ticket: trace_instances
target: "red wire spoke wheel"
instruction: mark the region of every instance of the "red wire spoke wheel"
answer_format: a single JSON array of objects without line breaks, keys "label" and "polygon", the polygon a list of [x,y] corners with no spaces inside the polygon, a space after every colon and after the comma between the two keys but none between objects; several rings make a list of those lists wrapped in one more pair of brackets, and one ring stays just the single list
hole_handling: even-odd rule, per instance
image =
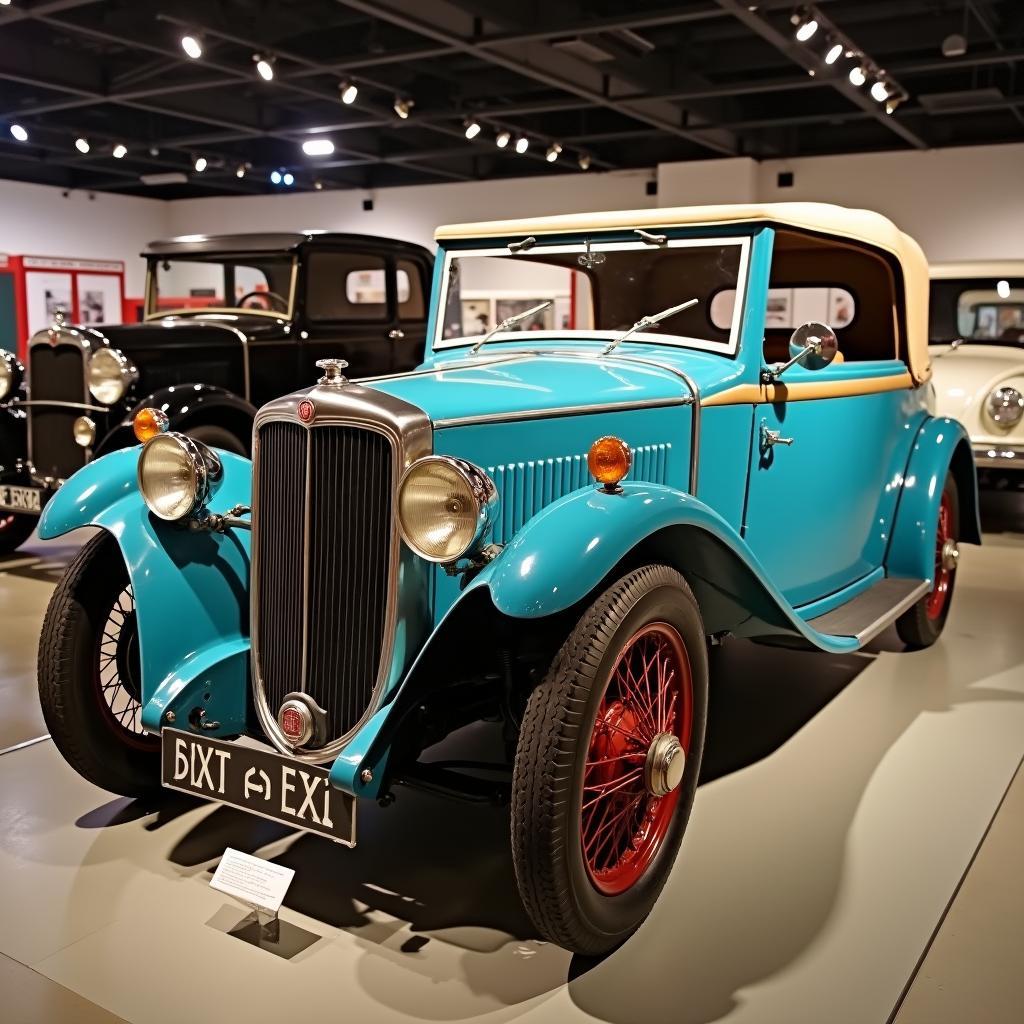
[{"label": "red wire spoke wheel", "polygon": [[590,880],[601,893],[616,894],[626,891],[641,877],[664,840],[679,797],[678,789],[692,732],[693,704],[691,667],[679,631],[664,622],[648,624],[629,639],[619,655],[598,709],[584,767],[580,830],[584,860]]},{"label": "red wire spoke wheel", "polygon": [[706,721],[708,674],[706,639],[698,605],[684,577],[666,565],[648,565],[626,574],[595,598],[564,642],[542,682],[531,692],[519,735],[513,781],[511,825],[514,868],[524,906],[540,934],[570,950],[590,955],[604,953],[627,939],[650,912],[670,872],[687,823],[698,781]]},{"label": "red wire spoke wheel", "polygon": [[955,560],[950,558],[950,544],[955,545],[956,539],[953,533],[952,503],[948,493],[944,491],[941,499],[935,545],[935,571],[933,588],[927,598],[926,609],[928,617],[933,620],[938,620],[946,608],[950,594],[952,576],[955,569]]}]

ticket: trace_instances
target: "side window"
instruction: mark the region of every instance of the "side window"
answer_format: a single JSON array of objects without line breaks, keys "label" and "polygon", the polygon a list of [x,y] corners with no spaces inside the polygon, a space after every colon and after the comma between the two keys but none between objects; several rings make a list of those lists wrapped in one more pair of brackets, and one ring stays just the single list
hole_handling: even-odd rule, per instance
[{"label": "side window", "polygon": [[[768,290],[765,325],[767,329],[794,329],[809,321],[823,322],[838,330],[851,326],[856,316],[856,302],[852,293],[843,287],[813,286],[796,286],[787,288],[772,288]],[[714,294],[709,307],[709,317],[714,327],[724,331],[730,329],[735,303],[735,289],[724,289]]]},{"label": "side window", "polygon": [[385,261],[382,257],[357,253],[324,251],[310,253],[307,262],[306,306],[308,316],[315,321],[355,320],[360,321],[384,321],[387,317],[386,270]]},{"label": "side window", "polygon": [[424,320],[426,315],[425,284],[423,270],[419,264],[410,259],[398,259],[396,266],[396,283],[399,319],[412,321]]}]

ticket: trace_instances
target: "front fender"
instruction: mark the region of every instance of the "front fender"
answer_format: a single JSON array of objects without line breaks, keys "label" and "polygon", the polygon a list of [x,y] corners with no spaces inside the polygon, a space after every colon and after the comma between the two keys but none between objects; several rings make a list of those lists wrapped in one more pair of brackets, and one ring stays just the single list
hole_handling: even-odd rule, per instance
[{"label": "front fender", "polygon": [[923,424],[914,442],[905,472],[886,564],[888,574],[931,580],[935,569],[934,543],[943,488],[947,473],[951,471],[957,484],[960,508],[960,541],[981,544],[981,533],[977,478],[969,436],[960,421],[936,416]]},{"label": "front fender", "polygon": [[[143,725],[152,732],[159,729],[171,711],[178,727],[186,728],[190,717],[200,708],[207,720],[221,723],[209,735],[231,735],[244,731],[247,717],[249,628],[248,624],[249,532],[241,529],[221,534],[192,531],[177,524],[163,522],[150,514],[138,490],[136,476],[139,446],[102,456],[71,477],[45,507],[39,526],[39,536],[48,540],[84,526],[102,527],[115,537],[127,566],[136,604],[142,671]],[[224,472],[213,488],[210,503],[212,511],[223,512],[234,505],[251,503],[251,462],[240,457],[220,452]]]}]

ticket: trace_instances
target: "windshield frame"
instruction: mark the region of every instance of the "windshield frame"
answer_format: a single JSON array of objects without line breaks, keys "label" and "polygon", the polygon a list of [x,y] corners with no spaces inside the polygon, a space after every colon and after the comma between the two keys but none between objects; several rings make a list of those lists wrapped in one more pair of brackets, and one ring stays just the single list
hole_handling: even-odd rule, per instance
[{"label": "windshield frame", "polygon": [[[148,257],[145,289],[143,322],[174,316],[198,317],[219,315],[252,316],[264,317],[276,321],[291,321],[295,315],[299,261],[297,253],[274,251],[243,253],[208,253],[164,255]],[[282,262],[290,259],[291,267],[287,300],[287,312],[229,306],[187,307],[168,309],[156,309],[157,295],[157,265],[162,262],[226,263],[231,262],[242,262],[248,259],[257,260],[267,258],[278,259]]]},{"label": "windshield frame", "polygon": [[[733,357],[738,354],[742,332],[753,239],[751,234],[716,235],[710,236],[669,237],[661,248],[683,248],[737,246],[739,250],[735,297],[728,341],[724,342],[672,334],[670,328],[656,332],[638,332],[630,335],[627,344],[639,343],[702,351]],[[514,257],[519,254],[510,251],[507,245],[489,243],[481,246],[442,247],[443,257],[438,273],[438,286],[431,343],[432,352],[470,347],[483,337],[483,333],[444,339],[444,320],[452,259],[476,256],[491,257]],[[567,328],[535,331],[504,331],[491,337],[485,348],[490,351],[494,346],[513,341],[591,341],[607,343],[622,336],[623,330]],[[588,237],[590,252],[651,251],[652,245],[642,240],[626,239],[595,239]],[[547,252],[552,254],[585,253],[587,245],[585,238],[568,242],[540,240],[528,250],[529,254]],[[683,295],[684,287],[680,291],[680,301],[691,296]],[[537,294],[538,300],[549,297]],[[652,309],[649,315],[659,312]]]}]

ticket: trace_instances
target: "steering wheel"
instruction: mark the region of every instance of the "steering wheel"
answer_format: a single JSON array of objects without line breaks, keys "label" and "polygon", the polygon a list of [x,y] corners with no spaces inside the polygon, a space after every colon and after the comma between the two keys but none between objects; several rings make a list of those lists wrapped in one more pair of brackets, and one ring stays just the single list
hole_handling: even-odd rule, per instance
[{"label": "steering wheel", "polygon": [[[238,308],[248,308],[287,313],[288,309],[287,300],[277,293],[272,291],[253,290],[243,296],[238,301]],[[246,306],[248,300],[258,300],[253,304]]]}]

